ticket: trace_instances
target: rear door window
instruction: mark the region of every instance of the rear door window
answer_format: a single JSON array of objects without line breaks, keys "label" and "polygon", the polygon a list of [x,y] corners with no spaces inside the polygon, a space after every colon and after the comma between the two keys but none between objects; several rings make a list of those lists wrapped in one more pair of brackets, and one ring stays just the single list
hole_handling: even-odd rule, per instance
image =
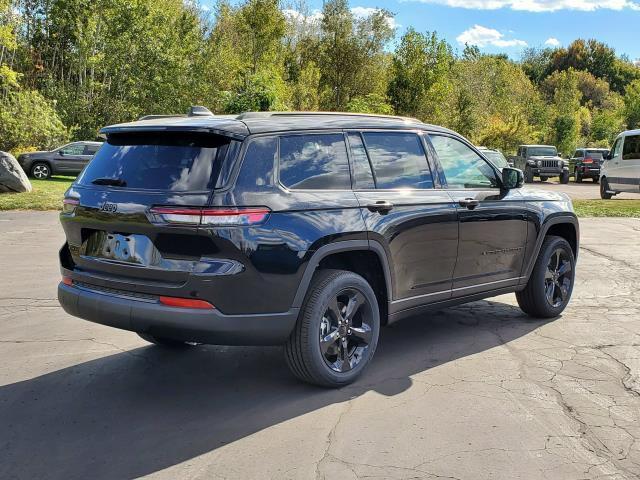
[{"label": "rear door window", "polygon": [[152,133],[139,133],[111,134],[77,180],[80,185],[111,184],[124,188],[147,189],[180,192],[210,190],[215,183],[214,175],[226,153],[230,139],[224,136],[186,132],[163,132],[162,134]]},{"label": "rear door window", "polygon": [[410,132],[363,132],[364,141],[375,175],[377,189],[389,189],[408,188],[429,189],[433,188],[433,180],[422,144],[421,140],[417,134]]},{"label": "rear door window", "polygon": [[279,175],[280,181],[285,187],[293,189],[350,190],[351,182],[345,139],[342,133],[329,134],[312,134],[280,136]]},{"label": "rear door window", "polygon": [[623,160],[633,160],[640,159],[640,135],[633,135],[625,137],[622,155]]}]

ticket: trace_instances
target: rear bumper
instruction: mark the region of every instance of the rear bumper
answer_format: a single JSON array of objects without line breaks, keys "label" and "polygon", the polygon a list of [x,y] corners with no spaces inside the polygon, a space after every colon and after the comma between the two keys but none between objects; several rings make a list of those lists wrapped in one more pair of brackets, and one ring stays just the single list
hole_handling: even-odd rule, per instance
[{"label": "rear bumper", "polygon": [[600,168],[598,167],[593,167],[579,166],[575,168],[580,173],[582,177],[591,178],[599,178],[600,174]]},{"label": "rear bumper", "polygon": [[77,286],[70,286],[60,283],[58,287],[58,300],[65,311],[71,315],[93,322],[126,330],[187,341],[223,345],[278,345],[284,343],[293,329],[298,315],[298,309],[275,314],[225,315],[217,310],[203,310],[171,307],[146,299],[127,298],[95,291]]}]

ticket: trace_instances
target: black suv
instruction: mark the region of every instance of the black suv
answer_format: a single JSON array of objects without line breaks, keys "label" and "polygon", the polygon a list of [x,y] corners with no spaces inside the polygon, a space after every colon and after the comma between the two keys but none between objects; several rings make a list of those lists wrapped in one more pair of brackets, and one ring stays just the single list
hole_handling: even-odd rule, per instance
[{"label": "black suv", "polygon": [[61,220],[68,240],[59,253],[63,278],[58,290],[59,301],[68,313],[91,321],[133,331],[152,343],[176,347],[196,343],[240,345],[285,345],[286,361],[294,374],[306,381],[328,387],[352,383],[374,356],[381,326],[401,318],[514,291],[522,310],[535,317],[555,317],[565,309],[572,291],[579,238],[578,223],[569,198],[559,193],[522,189],[522,172],[511,168],[497,169],[465,139],[450,130],[406,118],[350,114],[308,113],[248,113],[240,115],[157,118],[103,128],[106,143],[66,193]]}]

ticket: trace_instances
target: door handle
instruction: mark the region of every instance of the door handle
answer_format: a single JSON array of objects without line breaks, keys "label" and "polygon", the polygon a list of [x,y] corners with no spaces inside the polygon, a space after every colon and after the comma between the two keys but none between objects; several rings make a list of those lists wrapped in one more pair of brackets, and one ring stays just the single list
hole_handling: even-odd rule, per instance
[{"label": "door handle", "polygon": [[479,200],[472,198],[466,198],[464,199],[460,199],[458,202],[460,206],[465,207],[470,210],[476,209],[474,208],[480,204]]},{"label": "door handle", "polygon": [[373,212],[377,212],[381,214],[385,214],[389,212],[393,207],[393,203],[386,201],[377,201],[374,203],[370,203],[366,206],[368,210]]}]

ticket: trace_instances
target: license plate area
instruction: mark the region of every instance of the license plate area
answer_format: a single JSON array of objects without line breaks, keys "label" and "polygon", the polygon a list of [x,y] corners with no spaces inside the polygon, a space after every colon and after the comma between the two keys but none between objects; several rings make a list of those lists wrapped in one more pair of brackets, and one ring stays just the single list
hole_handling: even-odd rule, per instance
[{"label": "license plate area", "polygon": [[155,247],[150,239],[144,235],[120,233],[101,231],[94,231],[86,240],[84,251],[84,256],[113,262],[143,266],[149,266],[157,264],[161,259],[161,255]]}]

